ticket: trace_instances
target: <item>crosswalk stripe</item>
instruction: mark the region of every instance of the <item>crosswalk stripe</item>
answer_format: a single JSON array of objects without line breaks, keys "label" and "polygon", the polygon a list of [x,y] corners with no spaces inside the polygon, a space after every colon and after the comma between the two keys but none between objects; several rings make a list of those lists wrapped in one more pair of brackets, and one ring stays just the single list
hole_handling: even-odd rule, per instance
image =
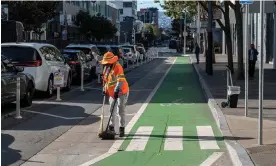
[{"label": "crosswalk stripe", "polygon": [[128,146],[126,150],[127,151],[142,151],[144,150],[149,139],[153,129],[153,126],[141,126],[143,127],[139,127],[135,134],[135,135]]},{"label": "crosswalk stripe", "polygon": [[167,129],[166,137],[164,146],[164,150],[171,150],[175,151],[179,150],[183,150],[183,127],[181,126],[169,126]]},{"label": "crosswalk stripe", "polygon": [[201,150],[202,149],[219,149],[219,147],[215,139],[215,137],[211,126],[197,126],[197,134],[199,138],[199,142]]}]

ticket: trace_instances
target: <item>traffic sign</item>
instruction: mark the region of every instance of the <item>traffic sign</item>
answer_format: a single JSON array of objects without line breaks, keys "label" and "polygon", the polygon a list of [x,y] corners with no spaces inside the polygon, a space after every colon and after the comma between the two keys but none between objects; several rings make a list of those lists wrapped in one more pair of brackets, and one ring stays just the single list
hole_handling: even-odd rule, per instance
[{"label": "traffic sign", "polygon": [[249,4],[253,4],[253,0],[240,0],[240,4],[247,5]]}]

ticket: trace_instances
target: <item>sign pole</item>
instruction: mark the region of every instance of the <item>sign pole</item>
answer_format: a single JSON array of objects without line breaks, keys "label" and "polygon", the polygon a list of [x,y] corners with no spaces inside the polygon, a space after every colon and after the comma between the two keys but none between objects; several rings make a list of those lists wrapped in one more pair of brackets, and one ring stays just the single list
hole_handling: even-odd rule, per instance
[{"label": "sign pole", "polygon": [[245,5],[245,19],[244,32],[245,36],[244,37],[244,48],[245,64],[245,117],[247,117],[248,113],[248,52],[247,54],[248,50],[248,5]]},{"label": "sign pole", "polygon": [[273,69],[276,69],[276,46],[275,48],[276,42],[276,2],[274,2],[274,34],[273,32],[274,36],[274,40],[273,38],[274,42],[273,53]]},{"label": "sign pole", "polygon": [[260,18],[261,32],[260,36],[261,40],[260,45],[260,54],[259,71],[259,120],[258,118],[259,122],[258,125],[259,129],[258,134],[258,144],[261,145],[263,144],[263,79],[264,81],[263,74],[263,29],[264,11],[264,1],[260,1]]}]

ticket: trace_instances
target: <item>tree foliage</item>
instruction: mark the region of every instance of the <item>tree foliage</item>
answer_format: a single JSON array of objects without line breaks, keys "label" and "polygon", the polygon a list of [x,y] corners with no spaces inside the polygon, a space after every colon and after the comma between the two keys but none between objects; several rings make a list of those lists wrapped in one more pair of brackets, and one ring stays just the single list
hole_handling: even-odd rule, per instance
[{"label": "tree foliage", "polygon": [[104,17],[99,14],[95,16],[92,16],[87,12],[81,10],[77,13],[75,24],[80,27],[79,28],[80,33],[88,38],[93,37],[95,37],[98,41],[102,39],[109,39],[114,37],[117,31],[117,28],[113,25],[111,21]]},{"label": "tree foliage", "polygon": [[165,14],[170,17],[172,18],[179,19],[183,16],[183,10],[186,9],[184,10],[188,13],[188,17],[187,22],[191,22],[192,21],[192,17],[197,13],[196,8],[196,2],[194,1],[175,1],[165,0],[164,3],[165,4],[160,6],[162,6],[164,10],[166,10]]},{"label": "tree foliage", "polygon": [[59,2],[53,1],[5,1],[4,4],[8,4],[9,8],[9,18],[10,20],[14,20],[22,22],[26,31],[30,31],[32,30],[36,32],[36,33],[40,33],[43,23],[45,23],[50,19],[57,15],[57,11],[56,9],[58,5]]}]

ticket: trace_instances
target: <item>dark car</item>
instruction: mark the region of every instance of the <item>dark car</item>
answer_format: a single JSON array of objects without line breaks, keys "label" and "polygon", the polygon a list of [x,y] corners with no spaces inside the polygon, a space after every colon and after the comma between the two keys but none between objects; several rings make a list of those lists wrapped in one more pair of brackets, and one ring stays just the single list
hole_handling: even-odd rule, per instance
[{"label": "dark car", "polygon": [[106,45],[96,45],[96,46],[98,49],[101,56],[105,55],[104,54],[110,50],[110,48]]},{"label": "dark car", "polygon": [[32,105],[32,100],[35,88],[35,84],[34,79],[31,75],[26,73],[21,73],[25,70],[24,69],[23,67],[14,66],[5,56],[1,55],[1,100],[2,104],[4,104],[16,101],[17,80],[17,77],[20,77],[20,93],[21,105],[24,106],[28,106]]},{"label": "dark car", "polygon": [[175,40],[170,40],[169,45],[169,49],[177,49],[177,41]]},{"label": "dark car", "polygon": [[71,68],[72,72],[72,79],[73,83],[77,83],[77,84],[81,83],[81,67],[83,67],[84,75],[84,80],[89,80],[93,78],[95,74],[95,72],[93,66],[89,63],[91,59],[88,59],[92,57],[85,55],[85,53],[84,52],[80,50],[66,49],[64,49],[62,54],[68,64]]}]

